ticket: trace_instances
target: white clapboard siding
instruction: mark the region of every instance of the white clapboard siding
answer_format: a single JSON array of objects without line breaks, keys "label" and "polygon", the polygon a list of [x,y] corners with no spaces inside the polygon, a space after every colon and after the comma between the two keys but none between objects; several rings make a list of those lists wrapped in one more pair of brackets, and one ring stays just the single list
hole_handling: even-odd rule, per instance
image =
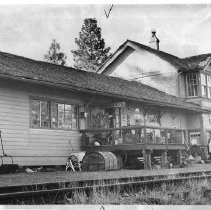
[{"label": "white clapboard siding", "polygon": [[[81,142],[81,134],[77,131],[58,130],[52,129],[44,129],[30,128],[30,111],[29,102],[30,96],[36,96],[45,97],[42,90],[35,88],[32,92],[32,88],[30,88],[30,91],[20,90],[8,86],[6,87],[0,87],[0,129],[2,132],[2,136],[5,153],[13,156],[14,162],[22,166],[33,165],[64,165],[66,162],[68,156],[72,150],[80,150]],[[57,99],[58,98],[62,99],[62,95],[51,95],[53,96],[46,95],[47,98]],[[11,162],[10,158],[4,158],[4,163]],[[63,98],[64,101],[67,101],[67,98]],[[72,101],[77,101],[74,97]],[[2,155],[2,152],[0,148],[0,155]]]},{"label": "white clapboard siding", "polygon": [[[43,166],[43,162],[46,162],[46,164],[51,165],[60,165],[66,163],[67,159],[67,157],[65,156],[57,156],[57,158],[54,154],[54,156],[39,156],[41,157],[36,156],[36,158],[32,157],[25,157],[27,156],[21,157],[13,157],[14,163],[22,163],[22,165],[29,166],[33,166],[38,165]],[[7,164],[11,163],[11,159],[9,157],[5,159],[4,158],[4,163]]]},{"label": "white clapboard siding", "polygon": [[166,111],[161,118],[161,126],[164,127],[182,129],[186,129],[187,127],[187,117],[185,113],[186,112],[183,112],[175,110],[174,112],[167,110]]}]

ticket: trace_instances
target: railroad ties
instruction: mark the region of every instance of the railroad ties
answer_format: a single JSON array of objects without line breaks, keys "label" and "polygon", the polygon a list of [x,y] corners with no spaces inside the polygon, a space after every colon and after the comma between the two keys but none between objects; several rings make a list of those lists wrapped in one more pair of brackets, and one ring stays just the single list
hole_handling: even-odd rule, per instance
[{"label": "railroad ties", "polygon": [[[45,198],[46,204],[52,204],[52,198],[55,199],[55,204],[57,199],[67,193],[70,198],[76,191],[84,191],[89,194],[93,189],[99,189],[106,188],[113,189],[118,188],[124,191],[132,187],[133,189],[138,190],[145,187],[151,188],[159,186],[164,183],[168,184],[173,183],[179,183],[191,180],[203,180],[211,178],[211,171],[204,170],[204,171],[187,172],[175,173],[174,170],[170,170],[165,174],[156,175],[140,176],[132,177],[112,178],[93,180],[88,180],[61,182],[47,183],[26,185],[14,186],[0,187],[0,204],[17,204],[22,202],[25,200],[33,199],[34,201]],[[206,189],[203,193],[207,194],[211,193],[211,189]],[[158,201],[152,200],[151,202],[155,204],[158,203],[162,203],[162,201]],[[184,196],[185,198],[185,193],[189,193],[184,191]]]}]

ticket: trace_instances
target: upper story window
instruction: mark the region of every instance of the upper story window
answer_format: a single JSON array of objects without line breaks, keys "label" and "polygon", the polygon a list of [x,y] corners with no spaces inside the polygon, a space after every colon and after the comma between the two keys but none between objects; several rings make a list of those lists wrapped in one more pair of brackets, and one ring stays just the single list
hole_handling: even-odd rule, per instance
[{"label": "upper story window", "polygon": [[36,99],[32,99],[31,102],[31,127],[42,128],[55,128],[72,130],[76,130],[78,127],[78,107],[75,105],[66,104],[62,103],[57,103],[55,102]]},{"label": "upper story window", "polygon": [[207,97],[208,93],[207,95],[208,90],[207,92],[207,86],[206,75],[204,74],[200,74],[201,80],[201,96],[203,97]]},{"label": "upper story window", "polygon": [[208,98],[211,98],[211,76],[209,75],[207,75],[207,86],[208,94]]},{"label": "upper story window", "polygon": [[198,96],[198,74],[194,73],[189,73],[191,74],[187,74],[186,77],[187,93],[188,97],[194,97]]}]

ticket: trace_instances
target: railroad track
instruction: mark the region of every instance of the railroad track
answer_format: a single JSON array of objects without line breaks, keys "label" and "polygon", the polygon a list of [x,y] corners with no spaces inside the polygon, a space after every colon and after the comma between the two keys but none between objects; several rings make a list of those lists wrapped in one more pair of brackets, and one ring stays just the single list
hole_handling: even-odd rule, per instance
[{"label": "railroad track", "polygon": [[132,188],[137,190],[147,186],[148,188],[152,188],[156,186],[159,186],[165,183],[166,184],[186,182],[192,180],[204,180],[211,179],[211,171],[202,171],[198,172],[185,173],[162,175],[158,176],[138,177],[128,178],[96,180],[86,180],[77,182],[49,183],[44,183],[35,185],[21,186],[11,186],[0,188],[0,204],[10,204],[20,199],[22,200],[30,198],[36,199],[37,198],[42,198],[47,196],[49,198],[56,195],[59,199],[59,195],[69,194],[70,198],[76,191],[84,191],[89,193],[93,190],[99,190],[105,188],[109,189],[113,189],[117,188],[123,191]]}]

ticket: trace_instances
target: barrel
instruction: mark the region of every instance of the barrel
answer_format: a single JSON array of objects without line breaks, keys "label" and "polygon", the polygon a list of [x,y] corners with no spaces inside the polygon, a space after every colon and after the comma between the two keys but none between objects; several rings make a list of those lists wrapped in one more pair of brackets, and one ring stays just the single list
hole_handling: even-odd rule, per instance
[{"label": "barrel", "polygon": [[82,170],[85,171],[104,171],[117,170],[121,168],[122,166],[122,161],[120,157],[117,158],[117,156],[111,152],[94,151],[96,152],[91,152],[86,154],[83,159],[82,162]]}]

